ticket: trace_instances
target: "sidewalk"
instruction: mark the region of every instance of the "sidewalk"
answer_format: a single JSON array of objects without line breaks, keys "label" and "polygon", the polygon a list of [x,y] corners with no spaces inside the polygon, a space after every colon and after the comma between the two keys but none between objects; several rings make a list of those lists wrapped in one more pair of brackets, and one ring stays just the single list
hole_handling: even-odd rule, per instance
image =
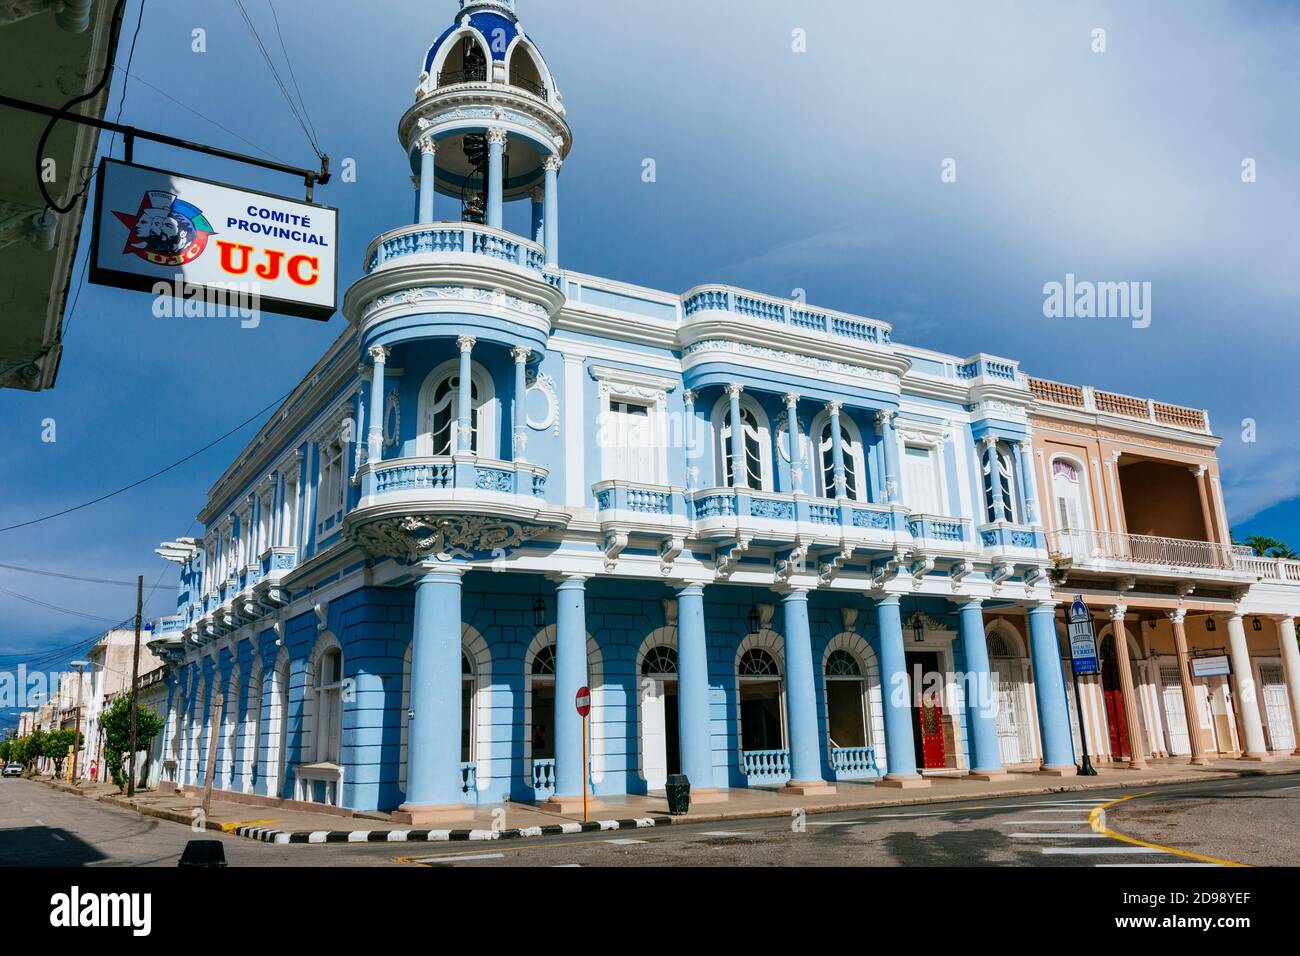
[{"label": "sidewalk", "polygon": [[[1031,773],[1009,773],[1004,779],[988,782],[952,777],[931,777],[931,787],[915,790],[886,789],[870,783],[840,782],[834,794],[794,797],[766,788],[732,789],[725,802],[695,805],[687,815],[669,817],[664,796],[600,797],[601,807],[586,824],[579,815],[550,813],[530,804],[508,803],[468,807],[464,818],[443,829],[411,829],[375,813],[353,816],[274,807],[261,807],[213,798],[204,827],[277,844],[489,840],[540,837],[560,834],[771,817],[786,817],[798,808],[810,813],[829,813],[887,807],[956,802],[993,797],[1012,797],[1108,788],[1137,788],[1248,776],[1300,773],[1300,757],[1257,763],[1235,760],[1215,760],[1203,767],[1193,767],[1178,759],[1154,762],[1148,769],[1100,768],[1096,777],[1046,777]],[[184,795],[142,791],[130,800],[109,783],[73,785],[63,781],[36,777],[48,785],[157,818],[193,826],[202,791],[188,787]]]}]

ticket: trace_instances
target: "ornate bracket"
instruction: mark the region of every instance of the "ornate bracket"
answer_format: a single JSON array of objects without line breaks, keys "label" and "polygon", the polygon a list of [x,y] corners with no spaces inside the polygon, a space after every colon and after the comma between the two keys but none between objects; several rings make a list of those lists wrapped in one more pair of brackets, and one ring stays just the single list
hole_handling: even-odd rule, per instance
[{"label": "ornate bracket", "polygon": [[738,565],[741,557],[748,549],[753,537],[745,536],[738,539],[736,543],[724,549],[720,549],[715,555],[716,570],[718,577],[725,579],[730,576]]},{"label": "ornate bracket", "polygon": [[667,575],[671,573],[673,564],[684,548],[684,537],[673,536],[664,540],[661,544],[659,552],[661,573]]},{"label": "ornate bracket", "polygon": [[605,554],[604,565],[606,571],[612,571],[616,565],[618,557],[627,546],[629,538],[628,534],[623,532],[608,532],[605,536],[603,546]]}]

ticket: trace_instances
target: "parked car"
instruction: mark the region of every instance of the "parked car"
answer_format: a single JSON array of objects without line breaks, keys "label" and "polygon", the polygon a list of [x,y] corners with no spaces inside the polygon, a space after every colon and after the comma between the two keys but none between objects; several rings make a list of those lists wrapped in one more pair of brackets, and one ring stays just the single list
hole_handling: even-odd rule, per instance
[{"label": "parked car", "polygon": [[21,776],[22,772],[22,765],[18,763],[12,762],[5,765],[2,772],[3,776],[7,777],[14,776]]}]

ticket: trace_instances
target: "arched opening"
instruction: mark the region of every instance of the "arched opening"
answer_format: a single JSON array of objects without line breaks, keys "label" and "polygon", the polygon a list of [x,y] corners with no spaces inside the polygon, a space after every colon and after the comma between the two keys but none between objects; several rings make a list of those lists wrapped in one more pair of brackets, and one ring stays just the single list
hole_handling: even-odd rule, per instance
[{"label": "arched opening", "polygon": [[840,779],[882,773],[885,759],[883,712],[879,670],[874,653],[856,632],[846,631],[833,638],[826,647],[822,667],[826,722],[827,747],[832,769]]},{"label": "arched opening", "polygon": [[269,720],[267,730],[266,795],[276,797],[280,796],[284,788],[287,751],[289,670],[289,661],[287,649],[282,648],[277,658],[271,677]]},{"label": "arched opening", "polygon": [[233,790],[237,777],[235,764],[236,756],[238,721],[240,705],[239,667],[232,668],[222,702],[221,731],[222,750],[220,756],[220,775],[217,786],[221,789]]},{"label": "arched opening", "polygon": [[[769,424],[766,416],[756,402],[748,396],[742,396],[740,408],[745,466],[745,477],[748,487],[755,490],[772,491],[773,487]],[[737,484],[733,471],[731,435],[732,435],[731,409],[729,399],[724,395],[716,408],[713,420],[719,423],[716,432],[718,437],[717,452],[718,467],[717,480],[721,486],[733,487]]]},{"label": "arched opening", "polygon": [[1027,685],[1027,660],[1018,637],[1011,633],[1007,625],[996,623],[986,632],[986,643],[991,673],[996,681],[994,694],[1000,757],[1003,766],[1029,762],[1035,759]]},{"label": "arched opening", "polygon": [[638,669],[640,718],[641,771],[649,791],[665,787],[667,775],[680,773],[680,743],[678,717],[676,627],[666,627],[650,635],[642,647]]},{"label": "arched opening", "polygon": [[486,82],[488,78],[487,68],[489,60],[487,52],[473,33],[467,33],[448,41],[449,49],[439,68],[437,78],[437,86],[441,87],[470,82]]},{"label": "arched opening", "polygon": [[868,736],[866,684],[860,663],[846,650],[836,649],[828,656],[825,666],[828,742],[831,749],[867,747]]},{"label": "arched opening", "polygon": [[340,648],[335,646],[326,649],[318,658],[313,674],[314,722],[312,737],[314,762],[339,764],[341,755],[343,656]]},{"label": "arched opening", "polygon": [[201,665],[196,676],[198,687],[191,716],[189,775],[190,783],[198,783],[200,779],[200,771],[204,749],[204,730],[206,711],[206,686],[203,680]]},{"label": "arched opening", "polygon": [[263,673],[260,660],[255,660],[250,676],[248,702],[243,745],[244,749],[243,768],[243,792],[253,793],[257,783],[260,766],[260,749],[262,718]]},{"label": "arched opening", "polygon": [[509,69],[509,84],[545,99],[547,92],[544,80],[532,53],[524,43],[517,43],[511,55]]},{"label": "arched opening", "polygon": [[[455,440],[460,384],[459,360],[454,359],[443,363],[433,370],[422,385],[419,397],[419,431],[417,439],[417,454],[424,456],[448,456],[456,450]],[[479,365],[473,364],[471,372],[470,390],[471,400],[471,449],[474,454],[495,458],[496,444],[496,405],[491,378]]]},{"label": "arched opening", "polygon": [[1002,442],[996,442],[992,466],[987,455],[982,456],[981,464],[986,520],[991,522],[1000,519],[1009,522],[1014,522],[1018,519],[1015,503],[1017,497],[1014,461],[1008,446]]},{"label": "arched opening", "polygon": [[1110,755],[1113,760],[1131,760],[1127,716],[1124,709],[1122,688],[1116,654],[1116,644],[1113,631],[1101,637],[1099,652],[1100,656],[1102,694],[1109,739]]},{"label": "arched opening", "polygon": [[[848,499],[865,500],[866,471],[863,445],[858,427],[845,414],[839,416],[841,442],[845,473],[845,492]],[[812,426],[813,447],[816,458],[814,469],[814,489],[818,496],[828,498],[835,497],[833,450],[833,439],[830,414],[823,412],[814,419]]]},{"label": "arched opening", "polygon": [[780,667],[774,654],[764,647],[750,647],[739,655],[737,662],[737,677],[739,685],[740,725],[740,740],[744,763],[748,772],[758,765],[755,756],[786,750],[784,692]]}]

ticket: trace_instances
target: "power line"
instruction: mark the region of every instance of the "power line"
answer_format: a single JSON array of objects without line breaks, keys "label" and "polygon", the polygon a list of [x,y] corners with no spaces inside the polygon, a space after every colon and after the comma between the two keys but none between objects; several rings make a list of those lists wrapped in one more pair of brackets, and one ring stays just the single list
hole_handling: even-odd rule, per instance
[{"label": "power line", "polygon": [[46,570],[30,568],[0,562],[0,568],[8,570],[59,578],[89,583],[136,587],[138,582],[87,577]]},{"label": "power line", "polygon": [[83,503],[46,515],[0,528],[1,533],[29,526],[86,508],[135,488],[176,468],[215,446],[287,399],[289,392],[267,405],[233,428],[204,446],[159,470],[127,485]]},{"label": "power line", "polygon": [[283,37],[277,15],[274,8],[273,0],[267,0],[268,7],[270,8],[277,36],[300,106],[310,128],[314,140],[316,136],[316,131],[298,84]]},{"label": "power line", "polygon": [[262,41],[251,18],[243,4],[242,0],[234,0],[249,30],[258,49],[261,53],[271,72],[273,78],[288,106],[290,111],[298,122],[309,142],[318,157],[323,159],[323,155],[302,113],[295,104],[280,76],[270,55]]},{"label": "power line", "polygon": [[6,594],[12,597],[34,605],[66,614],[90,620],[113,623],[113,619],[67,608],[53,604],[1,587],[0,593]]}]

